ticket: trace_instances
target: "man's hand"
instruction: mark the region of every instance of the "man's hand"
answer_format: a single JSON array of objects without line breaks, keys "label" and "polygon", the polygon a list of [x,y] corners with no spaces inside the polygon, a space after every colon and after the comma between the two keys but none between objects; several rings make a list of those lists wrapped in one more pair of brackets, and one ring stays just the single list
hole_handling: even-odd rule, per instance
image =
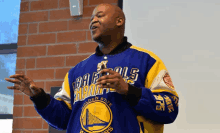
[{"label": "man's hand", "polygon": [[[103,73],[105,72],[110,74],[108,75],[107,75],[100,77],[97,81],[96,85],[101,85],[100,87],[103,88],[111,88],[115,89],[117,93],[121,94],[125,94],[126,95],[128,91],[128,83],[125,82],[120,74],[116,72],[111,70],[112,69],[104,69],[100,71],[99,74]],[[102,85],[105,84],[106,83],[106,85]]]},{"label": "man's hand", "polygon": [[[6,88],[11,89],[18,90],[27,95],[27,96],[31,96],[32,97],[38,94],[38,92],[39,94],[41,90],[37,87],[36,86],[32,79],[31,79],[28,77],[22,74],[17,74],[9,76],[9,78],[5,78],[6,81],[10,82],[15,84],[15,86],[9,86]],[[15,78],[13,79],[8,79],[10,78]]]}]

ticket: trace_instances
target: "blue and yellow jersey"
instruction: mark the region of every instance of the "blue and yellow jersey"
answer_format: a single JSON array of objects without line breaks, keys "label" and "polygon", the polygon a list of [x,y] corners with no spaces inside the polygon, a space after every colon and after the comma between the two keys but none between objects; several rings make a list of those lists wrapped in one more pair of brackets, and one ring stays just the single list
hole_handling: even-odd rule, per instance
[{"label": "blue and yellow jersey", "polygon": [[[78,133],[137,133],[163,133],[164,124],[172,123],[176,119],[178,112],[178,102],[179,98],[167,69],[162,61],[157,55],[150,51],[133,45],[128,42],[126,36],[123,43],[119,45],[108,55],[103,55],[97,46],[96,52],[91,55],[79,63],[67,72],[62,87],[51,100],[50,104],[44,110],[38,110],[38,113],[52,126],[58,129],[67,129],[67,133],[77,132]],[[101,65],[105,65],[109,69],[118,72],[129,85],[129,93],[127,96],[117,93],[114,88],[101,88],[95,85],[100,76],[98,73],[101,69]]]}]

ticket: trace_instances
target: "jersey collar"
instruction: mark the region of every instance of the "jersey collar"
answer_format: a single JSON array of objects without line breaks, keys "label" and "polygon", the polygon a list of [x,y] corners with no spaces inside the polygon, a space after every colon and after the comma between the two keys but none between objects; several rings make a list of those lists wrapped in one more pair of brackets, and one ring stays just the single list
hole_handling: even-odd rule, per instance
[{"label": "jersey collar", "polygon": [[[132,46],[132,44],[128,42],[127,41],[127,37],[125,36],[124,35],[123,42],[114,48],[108,55],[114,55],[122,52],[131,47],[129,46]],[[99,46],[98,45],[96,48],[96,55],[101,56],[105,55],[100,51]]]}]

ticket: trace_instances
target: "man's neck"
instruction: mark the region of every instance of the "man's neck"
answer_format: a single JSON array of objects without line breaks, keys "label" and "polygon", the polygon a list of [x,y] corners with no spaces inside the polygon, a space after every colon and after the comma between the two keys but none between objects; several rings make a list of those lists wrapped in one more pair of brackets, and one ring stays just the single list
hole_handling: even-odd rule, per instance
[{"label": "man's neck", "polygon": [[117,38],[113,40],[113,39],[109,42],[104,42],[102,45],[100,42],[99,47],[100,51],[104,54],[108,54],[116,47],[123,42],[123,40],[124,36],[118,39]]}]

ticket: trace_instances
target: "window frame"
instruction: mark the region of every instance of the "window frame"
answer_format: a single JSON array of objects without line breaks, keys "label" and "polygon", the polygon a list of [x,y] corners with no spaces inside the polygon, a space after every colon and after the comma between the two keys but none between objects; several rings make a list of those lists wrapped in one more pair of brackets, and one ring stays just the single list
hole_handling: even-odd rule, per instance
[{"label": "window frame", "polygon": [[118,0],[118,5],[122,10],[123,8],[123,0]]},{"label": "window frame", "polygon": [[0,44],[0,54],[10,54],[17,53],[17,43],[11,43],[7,44]]},{"label": "window frame", "polygon": [[[12,54],[17,53],[17,43],[11,43],[7,44],[0,44],[0,54]],[[0,120],[11,119],[13,119],[13,114],[0,114]]]}]

